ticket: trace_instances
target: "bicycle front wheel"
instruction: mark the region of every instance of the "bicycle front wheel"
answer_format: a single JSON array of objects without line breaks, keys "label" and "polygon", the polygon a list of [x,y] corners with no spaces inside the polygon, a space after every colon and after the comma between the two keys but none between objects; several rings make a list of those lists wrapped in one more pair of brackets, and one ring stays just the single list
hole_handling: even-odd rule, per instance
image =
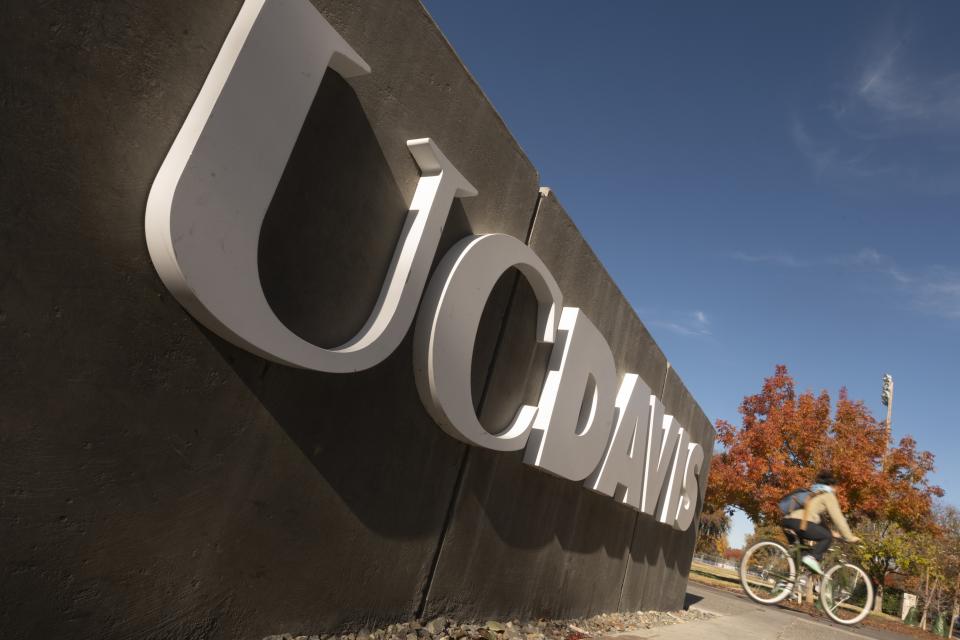
[{"label": "bicycle front wheel", "polygon": [[745,552],[740,565],[740,579],[743,589],[751,599],[762,604],[772,604],[784,600],[792,592],[796,577],[796,566],[789,552],[779,543],[771,541],[762,541],[753,545]]},{"label": "bicycle front wheel", "polygon": [[831,619],[841,624],[851,625],[859,622],[867,616],[873,603],[873,590],[872,585],[865,571],[856,565],[844,563],[836,565],[828,570],[824,576],[821,583],[820,600],[824,610]]}]

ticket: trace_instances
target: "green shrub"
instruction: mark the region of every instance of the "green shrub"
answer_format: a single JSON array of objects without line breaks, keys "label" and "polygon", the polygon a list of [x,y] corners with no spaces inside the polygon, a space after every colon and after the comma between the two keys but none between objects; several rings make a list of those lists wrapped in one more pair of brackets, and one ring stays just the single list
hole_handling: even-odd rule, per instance
[{"label": "green shrub", "polygon": [[903,591],[899,589],[888,588],[884,590],[882,608],[883,613],[899,617],[901,612],[901,606]]}]

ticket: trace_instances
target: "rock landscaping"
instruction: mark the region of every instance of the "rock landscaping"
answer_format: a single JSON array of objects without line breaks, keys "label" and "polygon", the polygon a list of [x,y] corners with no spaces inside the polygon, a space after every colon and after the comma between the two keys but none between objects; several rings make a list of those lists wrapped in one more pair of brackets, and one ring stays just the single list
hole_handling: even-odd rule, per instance
[{"label": "rock landscaping", "polygon": [[644,612],[599,614],[590,618],[565,620],[511,621],[504,622],[492,620],[481,623],[462,623],[441,616],[425,622],[415,620],[390,625],[384,628],[372,630],[363,629],[355,633],[333,634],[296,635],[288,633],[268,636],[263,640],[573,640],[616,635],[636,630],[683,623],[711,618],[712,614],[695,609],[685,611],[667,612],[652,611]]}]

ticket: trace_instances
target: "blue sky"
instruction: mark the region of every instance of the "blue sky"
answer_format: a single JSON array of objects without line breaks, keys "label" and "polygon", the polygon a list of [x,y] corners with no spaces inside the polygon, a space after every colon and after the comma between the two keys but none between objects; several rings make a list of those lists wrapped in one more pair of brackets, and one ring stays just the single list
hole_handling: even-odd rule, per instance
[{"label": "blue sky", "polygon": [[[894,435],[911,434],[937,457],[936,481],[947,490],[946,501],[960,505],[958,370],[960,347],[960,103],[960,3],[910,2],[700,3],[672,2],[526,2],[427,0],[427,7],[537,168],[543,184],[552,188],[712,420],[738,421],[737,408],[743,396],[755,392],[777,363],[786,363],[801,389],[827,389],[834,398],[843,384],[881,417],[880,378],[887,371],[895,376]],[[738,517],[731,541],[736,546],[750,527]]]}]

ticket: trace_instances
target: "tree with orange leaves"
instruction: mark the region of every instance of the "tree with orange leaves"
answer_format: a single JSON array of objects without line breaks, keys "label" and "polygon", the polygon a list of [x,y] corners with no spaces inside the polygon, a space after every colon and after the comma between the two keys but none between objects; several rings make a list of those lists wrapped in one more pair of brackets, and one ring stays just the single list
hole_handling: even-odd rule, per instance
[{"label": "tree with orange leaves", "polygon": [[756,525],[779,522],[780,514],[777,504],[781,497],[796,488],[810,485],[819,469],[831,468],[837,478],[837,497],[853,525],[863,519],[889,520],[908,530],[925,527],[930,519],[932,498],[943,494],[941,489],[930,484],[927,476],[933,469],[933,454],[917,450],[915,440],[905,436],[896,447],[888,447],[885,429],[873,417],[862,401],[851,400],[842,388],[833,411],[827,391],[798,393],[785,365],[778,365],[773,376],[765,379],[760,393],[745,397],[741,405],[742,425],[737,427],[723,420],[717,422],[718,441],[722,448],[712,461],[706,504],[740,507]]},{"label": "tree with orange leaves", "polygon": [[896,538],[886,535],[891,532],[929,531],[932,527],[932,499],[944,493],[939,487],[929,484],[928,475],[933,469],[934,455],[917,449],[915,440],[905,436],[896,447],[889,446],[884,426],[876,421],[863,403],[849,399],[846,389],[841,389],[833,412],[828,392],[797,394],[793,380],[784,365],[777,365],[774,375],[764,380],[760,393],[745,397],[740,408],[743,423],[739,428],[719,419],[716,425],[721,450],[712,461],[704,510],[742,508],[758,529],[775,527],[781,519],[777,501],[788,492],[811,484],[818,470],[830,467],[837,479],[836,492],[852,526],[864,525],[870,534],[864,538],[864,561],[881,594],[885,574],[898,565]]}]

